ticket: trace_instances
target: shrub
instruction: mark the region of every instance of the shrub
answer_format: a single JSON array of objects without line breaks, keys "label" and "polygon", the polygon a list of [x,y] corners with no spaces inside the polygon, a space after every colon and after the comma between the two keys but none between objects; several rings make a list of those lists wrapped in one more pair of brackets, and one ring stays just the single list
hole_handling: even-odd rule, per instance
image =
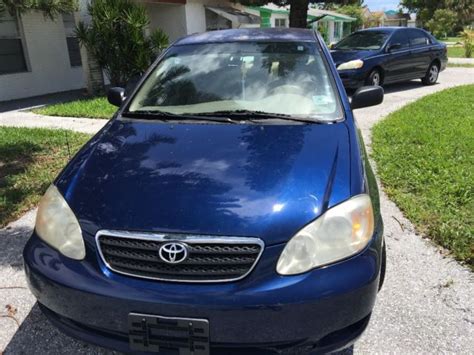
[{"label": "shrub", "polygon": [[336,11],[341,13],[352,17],[356,19],[356,20],[350,23],[351,32],[353,32],[361,28],[364,23],[363,9],[361,5],[356,4],[352,4],[354,5],[346,5],[336,9]]},{"label": "shrub", "polygon": [[145,35],[145,30],[150,23],[144,7],[129,0],[93,0],[88,7],[88,11],[91,16],[90,25],[80,21],[76,30],[77,35],[80,42],[104,69],[113,86],[124,86],[130,78],[145,71],[162,49],[168,45],[168,36],[162,31],[158,29],[152,32],[149,37]]},{"label": "shrub", "polygon": [[11,14],[20,14],[20,15],[29,11],[42,11],[44,15],[52,20],[56,19],[59,14],[64,13],[68,13],[72,12],[77,11],[78,5],[78,0],[0,0],[0,16],[7,11]]},{"label": "shrub", "polygon": [[426,23],[427,26],[431,31],[437,38],[443,38],[452,33],[455,26],[458,20],[457,15],[454,11],[446,9],[439,9],[434,12],[433,18]]},{"label": "shrub", "polygon": [[471,58],[473,49],[474,47],[474,31],[468,30],[467,29],[461,33],[462,40],[463,44],[464,52],[466,58]]}]

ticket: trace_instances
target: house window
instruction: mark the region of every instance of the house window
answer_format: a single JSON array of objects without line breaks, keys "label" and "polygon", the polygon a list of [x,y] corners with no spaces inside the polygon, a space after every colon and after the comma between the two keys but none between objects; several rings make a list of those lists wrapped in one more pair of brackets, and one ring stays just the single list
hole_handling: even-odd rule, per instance
[{"label": "house window", "polygon": [[276,19],[275,20],[275,27],[287,27],[286,24],[286,19],[284,18],[278,18]]},{"label": "house window", "polygon": [[342,27],[343,23],[341,22],[335,22],[334,25],[334,39],[337,40],[338,40],[342,38]]},{"label": "house window", "polygon": [[8,74],[28,71],[22,39],[19,27],[18,18],[5,12],[3,15],[0,15],[0,74]]},{"label": "house window", "polygon": [[76,36],[75,31],[76,25],[73,13],[62,14],[63,19],[63,23],[65,28],[67,45],[70,63],[71,67],[77,67],[82,65],[81,57],[80,52],[80,47],[78,38]]}]

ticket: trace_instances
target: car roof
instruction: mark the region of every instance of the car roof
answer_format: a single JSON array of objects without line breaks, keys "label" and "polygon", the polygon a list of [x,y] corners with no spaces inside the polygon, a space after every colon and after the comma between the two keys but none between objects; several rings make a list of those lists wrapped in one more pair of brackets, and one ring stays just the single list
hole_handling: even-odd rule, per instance
[{"label": "car roof", "polygon": [[393,26],[389,26],[385,27],[377,27],[359,30],[354,33],[368,31],[374,31],[385,32],[389,34],[393,33],[396,31],[409,31],[407,30],[422,32],[426,35],[427,35],[433,38],[431,39],[436,39],[430,33],[425,30],[421,28],[413,27]]},{"label": "car roof", "polygon": [[394,32],[398,30],[405,29],[409,29],[406,27],[401,27],[391,26],[389,27],[376,27],[364,29],[357,31],[358,32],[374,31],[381,32],[385,32],[390,33]]},{"label": "car roof", "polygon": [[173,45],[201,44],[208,43],[233,42],[253,42],[258,41],[262,42],[269,41],[294,42],[316,42],[317,40],[314,31],[309,29],[293,28],[249,28],[245,29],[234,29],[214,31],[193,34],[182,38],[176,41]]}]

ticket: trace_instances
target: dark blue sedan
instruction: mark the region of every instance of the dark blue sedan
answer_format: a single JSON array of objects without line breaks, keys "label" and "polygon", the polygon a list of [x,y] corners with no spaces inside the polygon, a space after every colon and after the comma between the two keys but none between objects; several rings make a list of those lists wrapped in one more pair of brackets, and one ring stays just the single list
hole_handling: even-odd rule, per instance
[{"label": "dark blue sedan", "polygon": [[329,53],[319,36],[310,30],[247,29],[197,34],[178,40],[157,61],[128,95],[120,87],[109,91],[109,101],[121,108],[102,130],[83,147],[47,190],[39,205],[35,229],[23,252],[28,283],[46,317],[64,332],[86,341],[126,352],[157,352],[165,354],[300,354],[331,351],[349,346],[360,336],[368,324],[385,271],[385,252],[377,186],[353,117],[352,109],[381,103],[383,96],[382,87],[359,88],[350,104]]},{"label": "dark blue sedan", "polygon": [[436,83],[440,71],[446,69],[447,59],[447,50],[446,45],[439,42],[430,34],[422,29],[399,27],[383,27],[379,28],[372,28],[355,32],[333,46],[331,52],[333,59],[345,87],[353,89],[365,85],[380,85],[416,79],[420,79],[424,85],[432,85]]}]

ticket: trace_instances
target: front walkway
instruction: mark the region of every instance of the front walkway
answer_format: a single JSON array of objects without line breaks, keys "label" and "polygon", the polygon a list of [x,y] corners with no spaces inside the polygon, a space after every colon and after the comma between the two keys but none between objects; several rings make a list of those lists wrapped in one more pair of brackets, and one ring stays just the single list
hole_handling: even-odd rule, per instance
[{"label": "front walkway", "polygon": [[463,64],[474,65],[474,58],[457,58],[449,57],[448,59],[448,63],[455,64]]},{"label": "front walkway", "polygon": [[[474,284],[471,272],[448,256],[439,248],[415,234],[413,226],[381,190],[381,202],[388,256],[387,274],[384,287],[379,295],[369,328],[355,345],[354,352],[360,354],[471,353],[474,348]],[[11,305],[18,311],[14,316],[21,325],[19,330],[13,318],[0,318],[0,351],[5,348],[5,354],[32,353],[58,354],[71,353],[78,354],[105,353],[105,350],[69,338],[50,325],[40,312],[26,286],[22,264],[21,251],[34,225],[34,212],[29,212],[19,220],[0,230],[0,312],[8,313],[4,306]],[[366,143],[370,150],[370,128],[385,116],[408,103],[434,92],[450,87],[474,82],[474,69],[464,68],[449,68],[440,75],[440,83],[430,87],[423,86],[417,81],[387,87],[385,100],[382,105],[356,111],[356,118],[361,129]]]},{"label": "front walkway", "polygon": [[78,132],[94,134],[106,124],[108,120],[98,119],[80,118],[58,117],[38,115],[28,110],[41,106],[79,99],[84,97],[83,90],[76,90],[67,92],[52,94],[17,100],[5,102],[0,102],[0,126],[39,128],[66,129],[73,130]]},{"label": "front walkway", "polygon": [[40,128],[67,129],[84,133],[94,134],[102,128],[108,121],[104,119],[98,119],[61,117],[45,116],[26,111],[16,111],[9,111],[0,113],[0,126],[19,127]]}]

